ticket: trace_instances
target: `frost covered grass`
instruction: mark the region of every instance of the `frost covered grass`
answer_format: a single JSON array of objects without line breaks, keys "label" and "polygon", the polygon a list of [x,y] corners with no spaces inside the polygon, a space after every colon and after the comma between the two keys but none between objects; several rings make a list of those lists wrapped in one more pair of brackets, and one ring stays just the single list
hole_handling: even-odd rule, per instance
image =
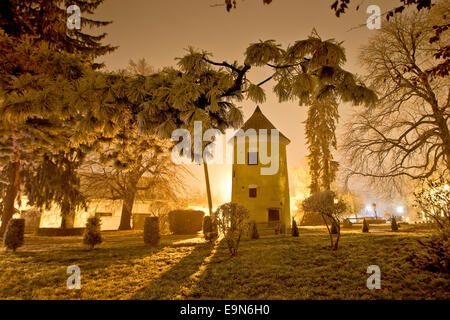
[{"label": "frost covered grass", "polygon": [[[152,248],[144,245],[141,231],[102,232],[104,242],[97,248],[90,251],[82,245],[82,237],[38,237],[29,235],[25,236],[25,244],[16,254],[0,252],[0,299],[7,299],[450,299],[450,275],[417,270],[407,259],[410,252],[416,245],[415,239],[427,237],[432,231],[425,226],[402,225],[399,232],[390,232],[390,225],[371,225],[370,233],[364,235],[359,228],[344,229],[340,247],[337,253],[330,252],[328,236],[323,228],[300,228],[300,237],[268,235],[256,240],[243,239],[236,257],[231,258],[224,242],[213,246],[198,236],[163,236],[158,247]],[[81,270],[81,290],[70,290],[66,288],[67,268],[71,265],[78,265]],[[366,272],[368,265],[378,265],[381,270],[381,290],[368,290],[365,282],[369,276]]]}]

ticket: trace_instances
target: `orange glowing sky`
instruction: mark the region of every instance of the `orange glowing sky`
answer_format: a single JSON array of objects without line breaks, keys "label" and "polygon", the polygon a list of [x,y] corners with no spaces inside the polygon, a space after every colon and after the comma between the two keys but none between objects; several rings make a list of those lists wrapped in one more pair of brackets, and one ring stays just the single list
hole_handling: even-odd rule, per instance
[{"label": "orange glowing sky", "polygon": [[[363,26],[369,16],[365,11],[370,4],[378,4],[383,12],[399,4],[399,0],[355,0],[349,11],[338,19],[330,8],[332,0],[275,0],[269,5],[263,5],[261,0],[238,1],[238,8],[227,13],[224,7],[210,6],[224,1],[220,0],[134,0],[130,1],[116,0],[107,0],[99,9],[95,17],[114,21],[104,29],[108,33],[107,42],[120,47],[117,51],[99,59],[105,62],[108,69],[113,70],[126,67],[130,58],[136,60],[144,57],[152,65],[157,68],[176,64],[173,58],[182,56],[186,47],[191,46],[213,52],[215,60],[243,61],[243,52],[249,44],[260,40],[274,39],[285,46],[297,40],[306,38],[315,27],[322,39],[334,38],[344,42],[348,61],[344,68],[352,72],[363,73],[358,61],[359,49],[374,32]],[[280,104],[272,92],[273,82],[265,84],[267,100],[261,107],[263,112],[277,128],[292,141],[288,148],[288,165],[296,166],[307,153],[305,143],[303,122],[306,118],[307,107],[299,107],[296,102],[287,102]],[[226,165],[211,166],[210,171],[213,193],[219,194],[230,185],[231,167]],[[199,179],[192,184],[193,188],[204,188],[203,172],[200,166],[193,166],[193,173]],[[259,69],[250,72],[250,79],[257,82],[266,78],[269,70]],[[243,107],[244,119],[248,119],[255,107],[254,103],[245,101],[239,104]],[[351,106],[341,105],[341,125],[351,117]],[[361,5],[359,11],[354,10],[357,3]]]}]

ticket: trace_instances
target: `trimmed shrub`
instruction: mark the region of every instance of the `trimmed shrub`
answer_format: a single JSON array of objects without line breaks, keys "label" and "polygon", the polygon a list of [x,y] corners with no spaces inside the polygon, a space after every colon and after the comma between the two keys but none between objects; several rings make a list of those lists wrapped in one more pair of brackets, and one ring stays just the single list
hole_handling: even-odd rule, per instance
[{"label": "trimmed shrub", "polygon": [[171,232],[177,235],[195,234],[203,229],[202,228],[204,213],[203,211],[191,210],[175,210],[168,213],[169,220],[169,227]]},{"label": "trimmed shrub", "polygon": [[391,230],[394,231],[398,231],[399,227],[396,221],[396,218],[394,217],[392,217],[391,222]]},{"label": "trimmed shrub", "polygon": [[154,246],[158,245],[160,239],[159,226],[159,218],[157,217],[146,217],[144,223],[144,233],[143,235],[144,239],[144,243],[150,245]]},{"label": "trimmed shrub", "polygon": [[101,230],[100,228],[101,222],[99,217],[91,217],[87,219],[86,228],[84,234],[83,243],[88,246],[92,249],[97,245],[102,243]]},{"label": "trimmed shrub", "polygon": [[210,240],[212,229],[212,220],[211,216],[204,216],[203,223],[203,232],[205,240]]},{"label": "trimmed shrub", "polygon": [[415,249],[408,259],[412,264],[421,269],[433,272],[450,273],[450,229],[449,229],[432,236],[432,239],[421,241],[417,240],[420,247]]},{"label": "trimmed shrub", "polygon": [[365,218],[363,220],[362,232],[366,233],[369,232],[369,224]]},{"label": "trimmed shrub", "polygon": [[248,225],[249,214],[247,209],[241,205],[234,203],[229,202],[221,205],[217,210],[217,214],[216,219],[218,226],[220,230],[224,236],[224,240],[226,243],[230,252],[231,256],[236,256],[238,248],[241,238],[244,234],[245,230]]},{"label": "trimmed shrub", "polygon": [[299,237],[299,231],[295,220],[293,217],[292,222],[292,236],[295,237]]},{"label": "trimmed shrub", "polygon": [[250,232],[249,237],[254,240],[259,239],[259,234],[257,229],[257,225],[255,221],[251,221],[250,223],[249,230]]},{"label": "trimmed shrub", "polygon": [[23,219],[11,219],[8,224],[5,232],[3,242],[4,240],[4,246],[9,249],[11,249],[14,253],[18,247],[22,246],[24,242],[25,220]]}]

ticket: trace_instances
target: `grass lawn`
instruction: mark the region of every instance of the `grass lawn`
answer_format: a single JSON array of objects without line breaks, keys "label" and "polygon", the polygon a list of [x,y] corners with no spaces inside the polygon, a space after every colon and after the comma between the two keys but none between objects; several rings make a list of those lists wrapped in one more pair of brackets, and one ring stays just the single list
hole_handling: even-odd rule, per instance
[{"label": "grass lawn", "polygon": [[[359,228],[343,230],[339,252],[330,253],[328,236],[323,228],[301,228],[299,239],[288,236],[266,236],[256,240],[242,240],[238,256],[231,259],[224,243],[213,245],[205,242],[201,236],[164,236],[157,248],[146,247],[142,240],[142,232],[103,232],[104,243],[90,252],[81,243],[81,237],[41,237],[26,235],[25,245],[15,254],[0,251],[0,299],[450,299],[450,275],[422,271],[414,268],[406,259],[418,238],[423,238],[430,235],[430,229],[424,226],[402,226],[400,232],[389,232],[389,225],[371,225],[371,233],[362,234]],[[365,282],[369,276],[366,272],[368,265],[378,265],[381,269],[381,290],[368,290]],[[81,269],[81,290],[69,290],[66,286],[68,275],[66,271],[69,265],[78,265]]]}]

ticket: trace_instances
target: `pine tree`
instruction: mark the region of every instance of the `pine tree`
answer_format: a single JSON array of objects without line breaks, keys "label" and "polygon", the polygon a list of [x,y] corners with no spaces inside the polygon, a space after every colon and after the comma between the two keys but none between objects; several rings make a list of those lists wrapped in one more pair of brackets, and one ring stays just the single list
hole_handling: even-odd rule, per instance
[{"label": "pine tree", "polygon": [[[68,144],[68,136],[74,129],[75,121],[65,125],[65,119],[61,119],[61,114],[70,119],[70,112],[75,118],[77,111],[73,108],[68,108],[75,87],[72,78],[78,74],[82,74],[86,69],[81,60],[63,53],[55,52],[46,44],[35,45],[28,37],[23,40],[11,38],[3,33],[0,55],[5,63],[0,66],[0,73],[2,77],[2,89],[0,93],[2,100],[0,107],[2,125],[0,143],[2,147],[2,169],[7,172],[8,182],[5,186],[6,191],[3,208],[1,233],[14,212],[14,203],[19,194],[21,182],[27,177],[21,173],[25,165],[30,168],[33,164],[37,164],[35,160],[50,151],[64,150]],[[9,76],[14,73],[14,67],[22,71],[14,77]]]},{"label": "pine tree", "polygon": [[[230,99],[234,98],[238,100],[242,99],[241,85],[245,71],[236,74],[232,74],[218,67],[216,68],[207,62],[208,53],[196,53],[193,49],[189,49],[189,53],[178,60],[178,68],[167,68],[149,77],[135,76],[128,92],[133,104],[143,108],[137,112],[140,129],[158,134],[162,138],[170,138],[173,130],[180,128],[189,130],[192,134],[195,121],[201,121],[203,130],[214,128],[222,132],[231,127],[235,128],[243,124],[241,110],[234,105]],[[202,152],[201,154],[192,154],[191,157],[198,163],[203,163],[210,215],[212,215],[212,202],[207,164],[208,155]],[[208,145],[204,143],[202,150]]]},{"label": "pine tree", "polygon": [[[130,60],[127,70],[123,71],[127,76],[122,88],[125,93],[126,106],[121,112],[122,121],[116,125],[116,133],[107,143],[97,148],[96,152],[90,154],[90,159],[82,166],[80,173],[85,181],[84,187],[91,198],[96,198],[99,189],[105,190],[102,196],[111,199],[119,199],[123,201],[119,230],[131,230],[131,219],[134,202],[137,196],[144,193],[154,195],[164,193],[166,199],[177,200],[176,191],[184,185],[181,177],[183,169],[175,166],[171,159],[170,149],[173,141],[158,138],[155,134],[151,134],[151,129],[144,132],[139,128],[138,115],[142,110],[141,106],[133,99],[135,92],[126,90],[137,83],[138,88],[144,78],[148,84],[155,70],[149,65],[145,59],[141,59],[136,63]],[[92,172],[99,172],[93,175]]]},{"label": "pine tree", "polygon": [[102,239],[100,226],[101,222],[99,217],[90,217],[87,221],[83,241],[84,244],[90,246],[91,250],[92,249],[97,245],[102,243]]},{"label": "pine tree", "polygon": [[[55,150],[57,154],[61,154],[59,148],[44,149],[50,144],[55,147],[56,142],[62,142],[61,146],[67,146],[67,140],[78,136],[66,130],[75,126],[75,120],[81,115],[78,111],[76,117],[73,112],[75,108],[80,106],[80,97],[71,96],[69,82],[80,78],[86,71],[86,62],[94,68],[101,66],[93,62],[95,58],[116,48],[100,44],[106,34],[91,35],[77,29],[69,30],[66,26],[67,15],[66,6],[75,4],[79,6],[81,11],[81,25],[87,27],[99,27],[110,23],[86,18],[83,14],[92,13],[104,0],[79,1],[77,0],[68,2],[59,0],[40,1],[32,0],[7,0],[3,5],[0,15],[1,55],[2,63],[0,67],[1,81],[0,96],[2,100],[2,129],[0,129],[0,142],[3,164],[1,168],[2,173],[8,177],[8,183],[1,192],[5,195],[2,202],[2,225],[0,235],[4,232],[7,223],[14,213],[14,203],[20,196],[20,188],[23,178],[21,172],[23,163],[36,162],[37,155],[48,153],[50,158]],[[83,141],[76,141],[75,147],[82,145]],[[33,146],[33,150],[29,150],[28,146]],[[95,88],[101,83],[97,82]],[[47,186],[53,185],[47,182]],[[90,120],[99,121],[94,118]]]},{"label": "pine tree", "polygon": [[338,163],[334,161],[331,148],[337,149],[337,141],[335,133],[336,129],[336,125],[339,117],[338,110],[338,106],[336,102],[332,101],[325,103],[315,100],[308,110],[308,118],[305,127],[305,132],[308,143],[308,148],[310,152],[308,156],[309,164],[311,172],[311,183],[310,190],[312,194],[321,190],[331,190],[331,183],[335,180],[338,167]]},{"label": "pine tree", "polygon": [[[12,37],[19,38],[25,35],[31,36],[38,42],[42,41],[53,44],[56,50],[79,55],[92,62],[94,68],[100,67],[101,65],[93,63],[94,58],[98,57],[107,53],[114,51],[117,47],[101,44],[107,34],[92,35],[83,31],[109,25],[112,21],[101,21],[86,16],[93,14],[96,9],[105,1],[103,0],[72,0],[68,1],[60,0],[5,0],[0,15],[0,27],[8,35]],[[67,28],[66,23],[69,16],[66,10],[70,5],[77,5],[80,9],[81,17],[81,29],[71,29]]]},{"label": "pine tree", "polygon": [[[115,90],[116,77],[100,74],[91,70],[80,57],[57,51],[50,44],[44,43],[36,44],[29,39],[14,39],[5,35],[1,40],[1,55],[7,63],[0,66],[3,83],[1,94],[3,100],[0,106],[2,126],[0,142],[2,146],[2,169],[11,171],[9,182],[6,186],[6,195],[4,199],[2,221],[9,221],[14,211],[14,200],[19,197],[20,185],[24,183],[27,187],[24,191],[30,194],[31,204],[74,199],[73,207],[78,204],[78,197],[72,193],[74,184],[68,186],[64,180],[43,180],[38,184],[33,180],[37,170],[52,161],[60,175],[75,174],[75,168],[67,168],[67,164],[73,165],[78,163],[72,159],[74,154],[81,155],[104,138],[113,134],[115,124],[120,123],[122,105],[113,100],[99,99]],[[21,69],[23,73],[11,78],[14,67]],[[45,188],[56,189],[53,193],[43,192]],[[34,192],[30,192],[30,187],[39,188]],[[59,206],[64,207],[64,203],[60,201]],[[53,178],[49,174],[44,177]],[[50,200],[50,195],[56,197]]]},{"label": "pine tree", "polygon": [[309,105],[308,115],[305,128],[310,153],[308,156],[311,175],[311,194],[324,190],[331,190],[331,184],[335,179],[339,163],[333,160],[331,149],[337,146],[335,132],[338,119],[338,101],[352,102],[356,105],[373,103],[376,99],[375,94],[356,81],[355,76],[341,68],[346,59],[342,45],[334,40],[323,41],[314,30],[311,36],[306,40],[302,40],[287,48],[281,63],[286,67],[277,72],[278,82],[274,89],[280,100],[285,101],[296,97],[301,105]]},{"label": "pine tree", "polygon": [[59,205],[61,212],[61,228],[73,228],[74,218],[74,212],[79,208],[86,208],[86,200],[80,189],[80,178],[75,172],[81,164],[86,154],[74,148],[72,152],[64,152],[54,155],[45,154],[38,163],[37,167],[33,166],[24,166],[23,174],[24,176],[24,192],[27,196],[29,204],[39,207],[45,207],[49,210],[54,203]]}]

